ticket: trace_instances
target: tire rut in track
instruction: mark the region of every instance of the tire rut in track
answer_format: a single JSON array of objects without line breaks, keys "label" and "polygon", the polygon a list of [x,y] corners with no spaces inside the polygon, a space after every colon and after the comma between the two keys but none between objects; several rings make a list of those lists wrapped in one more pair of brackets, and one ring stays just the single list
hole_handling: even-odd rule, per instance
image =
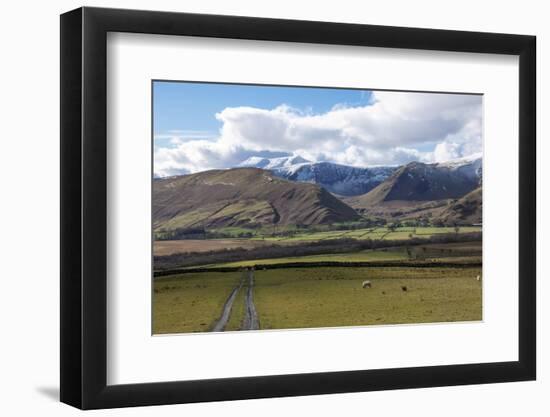
[{"label": "tire rut in track", "polygon": [[245,318],[244,318],[241,330],[259,330],[260,327],[258,315],[255,306],[253,297],[254,283],[254,273],[252,270],[248,271],[248,283],[247,290],[245,298]]},{"label": "tire rut in track", "polygon": [[243,276],[240,282],[232,291],[226,301],[222,310],[222,314],[218,320],[212,328],[211,332],[219,332],[224,331],[230,318],[233,304],[238,293],[244,284],[246,275]]}]

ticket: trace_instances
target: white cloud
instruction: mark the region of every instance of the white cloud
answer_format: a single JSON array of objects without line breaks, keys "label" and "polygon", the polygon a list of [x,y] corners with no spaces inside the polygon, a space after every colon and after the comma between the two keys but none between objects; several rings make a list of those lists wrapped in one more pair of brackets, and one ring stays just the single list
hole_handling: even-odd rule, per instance
[{"label": "white cloud", "polygon": [[314,115],[283,105],[270,110],[250,107],[228,107],[216,115],[222,126],[218,137],[209,139],[188,139],[171,132],[171,147],[157,147],[155,151],[155,173],[162,175],[231,167],[252,155],[258,155],[267,150],[280,153],[296,153],[310,160],[326,160],[357,166],[400,164],[414,160],[431,161],[444,161],[481,151],[481,97],[469,95],[387,92],[374,92],[370,105],[359,107],[334,106],[328,113]]}]

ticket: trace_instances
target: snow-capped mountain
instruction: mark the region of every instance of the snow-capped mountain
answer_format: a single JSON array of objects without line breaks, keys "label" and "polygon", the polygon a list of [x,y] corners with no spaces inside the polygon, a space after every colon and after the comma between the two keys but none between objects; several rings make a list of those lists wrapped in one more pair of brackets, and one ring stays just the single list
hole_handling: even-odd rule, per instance
[{"label": "snow-capped mountain", "polygon": [[434,164],[436,167],[443,168],[453,171],[459,174],[469,178],[476,179],[481,183],[482,175],[482,153],[477,153],[469,156],[456,159],[441,163]]},{"label": "snow-capped mountain", "polygon": [[238,167],[252,167],[264,169],[269,170],[287,170],[289,171],[297,169],[301,166],[305,164],[311,164],[311,162],[305,159],[298,155],[293,155],[291,156],[272,158],[259,157],[255,156],[249,158],[239,164]]},{"label": "snow-capped mountain", "polygon": [[[387,167],[389,166],[363,168],[344,165],[328,162],[311,162],[298,155],[274,158],[251,157],[239,164],[238,167],[253,167],[269,170],[276,176],[293,181],[313,183],[318,184],[332,193],[344,196],[356,196],[366,194],[385,181],[393,174],[400,170],[404,171],[409,178],[417,177],[422,179],[423,186],[431,182],[434,187],[442,181],[442,176],[448,178],[452,183],[471,184],[454,190],[452,186],[449,192],[461,195],[481,184],[482,172],[482,162],[481,153],[445,162],[427,164],[418,162],[414,162],[400,167]],[[446,191],[436,194],[446,195],[447,191]],[[463,188],[468,190],[463,192]]]},{"label": "snow-capped mountain", "polygon": [[238,167],[254,167],[272,171],[275,175],[292,181],[314,183],[333,193],[345,196],[352,196],[365,194],[385,180],[395,171],[398,167],[383,167],[361,168],[337,164],[329,162],[312,162],[296,155],[286,157],[272,158],[252,157],[242,162]]},{"label": "snow-capped mountain", "polygon": [[327,162],[318,162],[304,165],[288,170],[283,169],[276,171],[276,175],[294,181],[309,182],[318,184],[333,193],[345,196],[351,196],[365,194],[385,180],[395,171],[396,167],[386,167],[360,168]]}]

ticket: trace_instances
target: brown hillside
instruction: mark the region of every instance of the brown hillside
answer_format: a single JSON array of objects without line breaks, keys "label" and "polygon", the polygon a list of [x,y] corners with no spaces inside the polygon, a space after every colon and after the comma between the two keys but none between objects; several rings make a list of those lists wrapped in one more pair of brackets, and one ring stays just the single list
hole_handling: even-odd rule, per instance
[{"label": "brown hillside", "polygon": [[215,170],[153,181],[153,222],[155,230],[170,230],[203,227],[257,227],[269,225],[312,225],[357,220],[358,214],[350,207],[319,186],[311,184],[292,182],[275,177],[269,171],[253,168],[237,168],[226,170]]},{"label": "brown hillside", "polygon": [[412,162],[400,168],[384,181],[368,193],[352,200],[354,208],[366,208],[380,205],[390,201],[426,202],[460,198],[479,186],[479,178],[471,174],[471,172],[449,166],[437,164],[428,164],[417,162]]},{"label": "brown hillside", "polygon": [[455,224],[458,225],[482,223],[482,188],[480,187],[457,200],[457,201],[447,207],[438,217],[444,224],[451,225]]}]

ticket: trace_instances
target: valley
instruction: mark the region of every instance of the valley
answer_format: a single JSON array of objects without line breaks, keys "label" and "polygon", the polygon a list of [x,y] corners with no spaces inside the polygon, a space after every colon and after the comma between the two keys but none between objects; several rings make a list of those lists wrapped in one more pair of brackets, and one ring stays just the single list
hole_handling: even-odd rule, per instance
[{"label": "valley", "polygon": [[[255,328],[259,330],[445,322],[482,320],[481,302],[482,292],[481,247],[479,241],[465,244],[446,244],[418,246],[411,255],[405,248],[393,248],[385,250],[341,255],[326,255],[297,258],[245,261],[185,271],[156,278],[154,282],[153,309],[153,329],[155,334],[194,332],[251,330],[247,313],[247,299],[253,294],[254,310],[257,316]],[[252,273],[255,287],[245,286]],[[371,287],[365,289],[362,285],[367,278]],[[226,309],[228,301],[232,302],[230,310]],[[411,261],[417,254],[423,258]],[[332,266],[326,266],[327,261],[333,262]],[[223,318],[223,329],[218,325]]]},{"label": "valley", "polygon": [[482,197],[481,158],[475,157],[444,163],[413,162],[399,167],[358,168],[323,162],[319,164],[295,156],[279,158],[250,158],[233,168],[155,179],[153,185],[154,278],[153,283],[153,334],[221,331],[260,330],[482,320]]}]

